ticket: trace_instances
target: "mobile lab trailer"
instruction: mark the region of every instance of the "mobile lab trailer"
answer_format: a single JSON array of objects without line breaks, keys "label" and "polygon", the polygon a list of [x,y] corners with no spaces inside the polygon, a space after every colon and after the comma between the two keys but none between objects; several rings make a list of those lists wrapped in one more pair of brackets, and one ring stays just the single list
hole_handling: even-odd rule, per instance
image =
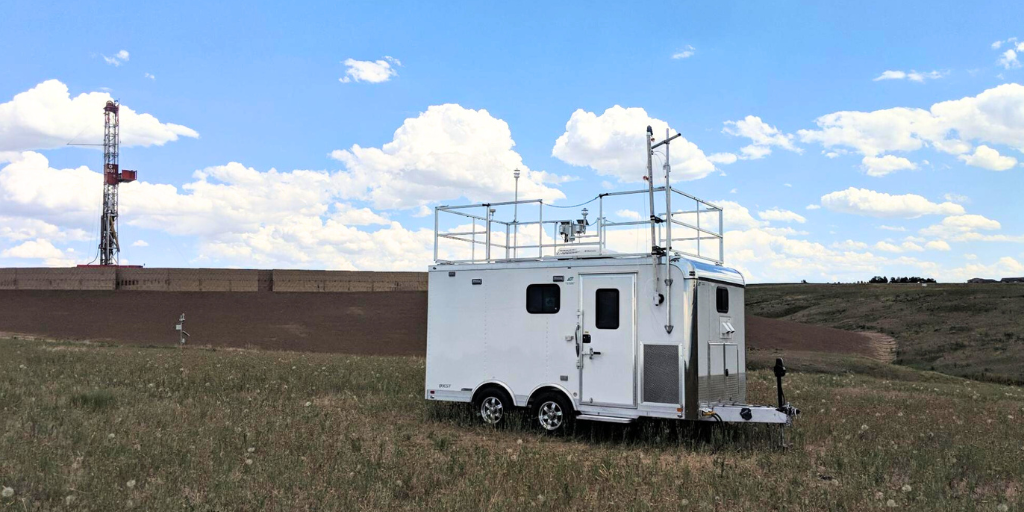
[{"label": "mobile lab trailer", "polygon": [[[641,417],[789,424],[797,411],[784,402],[780,380],[785,371],[780,360],[776,367],[779,389],[778,407],[746,404],[744,280],[738,271],[722,266],[722,209],[667,186],[652,186],[645,190],[604,194],[596,198],[599,218],[590,234],[586,208],[581,219],[543,221],[545,203],[539,200],[442,207],[435,209],[435,264],[429,267],[426,400],[470,402],[486,423],[499,424],[512,407],[527,407],[541,427],[550,431],[564,430],[574,419],[626,423]],[[665,195],[665,213],[652,215],[649,221],[611,222],[604,215],[605,201],[620,197],[649,195],[652,212],[655,193]],[[617,233],[644,230],[651,225],[652,251],[640,253],[613,252],[608,246]],[[470,249],[440,254],[441,241],[469,242]],[[520,205],[539,207],[537,221],[520,221]],[[694,210],[672,211],[673,196],[695,204]],[[496,209],[512,207],[515,213],[512,221],[495,220]],[[463,223],[447,230],[441,229],[442,216],[456,216]],[[688,236],[673,239],[672,224]]]}]

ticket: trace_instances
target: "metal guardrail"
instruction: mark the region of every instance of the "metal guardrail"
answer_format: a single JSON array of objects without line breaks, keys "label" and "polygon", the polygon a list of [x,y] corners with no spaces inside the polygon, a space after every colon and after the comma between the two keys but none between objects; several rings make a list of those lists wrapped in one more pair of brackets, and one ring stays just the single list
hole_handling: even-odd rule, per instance
[{"label": "metal guardrail", "polygon": [[[604,193],[578,207],[588,205],[596,201],[598,210],[596,222],[590,224],[585,212],[583,219],[545,219],[545,212],[566,207],[546,204],[538,199],[451,206],[447,205],[434,207],[434,259],[436,263],[484,263],[574,257],[564,250],[569,247],[580,249],[576,256],[601,257],[633,257],[654,254],[654,248],[647,252],[617,252],[609,247],[609,235],[618,230],[649,230],[654,223],[659,248],[720,264],[724,262],[723,209],[672,187],[669,193],[693,205],[692,209],[656,213],[653,218],[618,222],[610,221],[605,215],[605,202],[611,198],[650,194],[650,189]],[[520,205],[527,214],[536,206],[536,217],[531,220],[519,220]],[[512,207],[512,220],[498,220],[495,213]],[[666,240],[666,222],[678,227],[670,240]],[[453,251],[441,245],[449,240],[469,245],[457,245]],[[665,187],[655,187],[653,192],[665,194]],[[566,230],[573,234],[566,236]]]}]

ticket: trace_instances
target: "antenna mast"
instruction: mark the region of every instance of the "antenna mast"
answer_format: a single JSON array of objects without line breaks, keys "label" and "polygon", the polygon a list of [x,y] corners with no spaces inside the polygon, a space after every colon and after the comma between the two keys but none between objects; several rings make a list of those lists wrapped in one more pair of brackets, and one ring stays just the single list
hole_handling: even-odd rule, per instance
[{"label": "antenna mast", "polygon": [[133,170],[120,171],[119,166],[119,104],[115,101],[107,100],[104,109],[104,139],[103,143],[104,153],[103,180],[104,178],[103,209],[101,217],[99,251],[100,265],[117,265],[119,257],[118,224],[118,187],[119,183],[135,181],[137,177],[137,172]]}]

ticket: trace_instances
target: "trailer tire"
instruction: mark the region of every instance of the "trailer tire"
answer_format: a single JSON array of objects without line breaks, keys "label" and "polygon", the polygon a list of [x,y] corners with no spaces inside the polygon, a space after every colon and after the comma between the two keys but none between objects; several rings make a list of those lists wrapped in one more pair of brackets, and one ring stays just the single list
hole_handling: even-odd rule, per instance
[{"label": "trailer tire", "polygon": [[570,402],[562,393],[552,392],[546,392],[536,398],[533,402],[532,417],[544,432],[553,435],[561,435],[572,431],[575,423],[575,412]]},{"label": "trailer tire", "polygon": [[474,402],[474,407],[476,414],[480,417],[484,424],[497,427],[507,423],[507,418],[514,408],[514,404],[510,396],[503,390],[497,387],[490,387],[479,392]]}]

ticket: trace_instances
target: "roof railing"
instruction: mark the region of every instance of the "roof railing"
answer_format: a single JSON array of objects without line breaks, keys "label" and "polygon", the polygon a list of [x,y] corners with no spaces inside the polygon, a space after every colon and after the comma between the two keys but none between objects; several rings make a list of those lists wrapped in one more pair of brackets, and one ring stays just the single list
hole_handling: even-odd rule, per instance
[{"label": "roof railing", "polygon": [[[434,207],[434,259],[436,263],[483,263],[590,257],[633,257],[659,254],[659,248],[671,247],[672,252],[721,264],[724,260],[723,219],[722,208],[673,188],[669,191],[679,204],[690,203],[685,209],[668,212],[658,212],[646,219],[638,212],[620,208],[613,215],[626,220],[611,221],[604,211],[615,202],[634,205],[638,196],[645,200],[651,189],[604,193],[585,203],[571,207],[548,204],[539,199]],[[581,218],[550,218],[552,210],[582,207]],[[594,220],[586,206],[597,201],[597,216]],[[656,245],[649,242],[652,223],[658,238]],[[512,214],[511,218],[498,219],[498,211]],[[642,237],[647,243],[643,250],[635,246]],[[665,194],[665,187],[654,187],[653,192]],[[664,229],[666,223],[672,223],[673,230]],[[634,243],[631,248],[627,240],[631,234]],[[666,232],[672,232],[671,242],[666,239]]]}]

